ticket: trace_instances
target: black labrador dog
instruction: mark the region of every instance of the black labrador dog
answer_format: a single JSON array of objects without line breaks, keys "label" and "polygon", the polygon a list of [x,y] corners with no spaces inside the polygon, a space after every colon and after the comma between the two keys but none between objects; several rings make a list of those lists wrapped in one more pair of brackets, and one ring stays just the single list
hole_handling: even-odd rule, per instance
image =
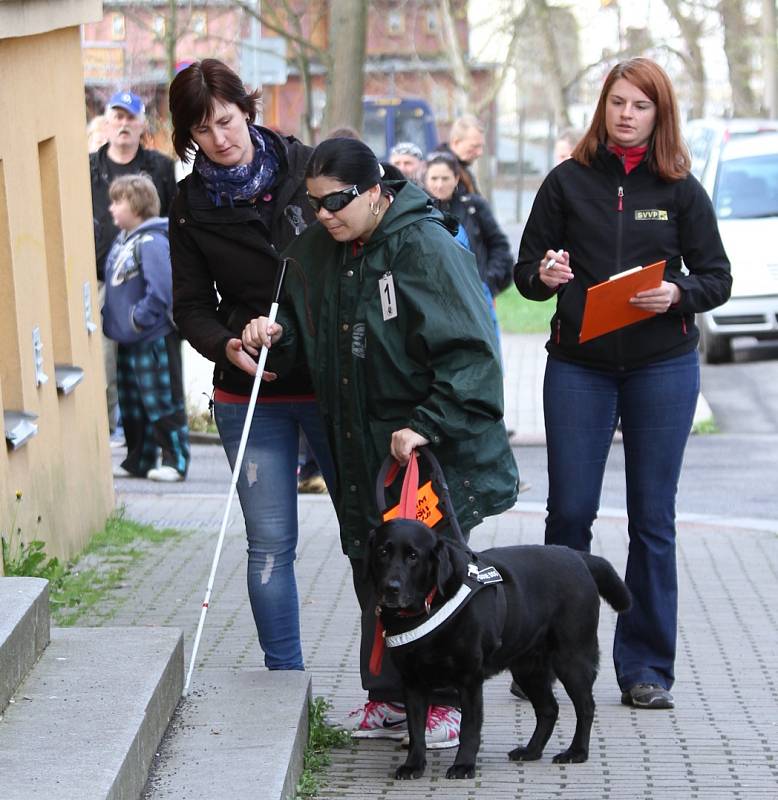
[{"label": "black labrador dog", "polygon": [[538,760],[555,726],[559,709],[551,687],[558,677],[572,701],[578,718],[571,745],[552,760],[560,764],[586,761],[595,706],[592,690],[599,663],[598,630],[600,595],[618,612],[625,612],[631,605],[631,594],[608,560],[560,546],[516,546],[490,549],[477,554],[412,519],[384,522],[370,535],[367,568],[374,584],[387,647],[403,679],[410,743],[406,762],[396,770],[396,779],[420,778],[425,770],[425,723],[431,690],[455,688],[459,693],[462,714],[459,747],[454,764],[448,769],[446,778],[474,778],[483,720],[483,681],[507,668],[532,704],[536,717],[536,727],[526,746],[514,748],[508,755],[512,761]]}]

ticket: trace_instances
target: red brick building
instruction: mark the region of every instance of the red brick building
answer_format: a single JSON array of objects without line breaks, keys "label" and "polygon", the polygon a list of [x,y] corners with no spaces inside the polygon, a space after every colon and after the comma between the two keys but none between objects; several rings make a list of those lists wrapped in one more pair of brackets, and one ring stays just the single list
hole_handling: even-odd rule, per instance
[{"label": "red brick building", "polygon": [[[105,1],[103,21],[84,25],[82,35],[87,105],[90,116],[101,111],[112,91],[128,86],[145,98],[153,130],[165,130],[169,66],[210,56],[220,58],[237,70],[248,84],[253,85],[251,59],[257,44],[268,39],[278,39],[278,33],[257,23],[228,0],[187,0],[178,4],[175,20],[171,21],[169,0]],[[468,109],[454,108],[453,80],[441,32],[441,21],[438,0],[377,0],[369,2],[365,94],[371,96],[419,97],[427,101],[435,114],[441,136],[445,137],[451,119]],[[293,41],[286,45],[287,74],[285,84],[264,84],[264,123],[285,132],[304,136],[305,98]],[[327,52],[327,0],[300,0],[298,22],[302,36],[322,52]],[[314,52],[310,65],[314,129],[320,124],[325,98],[325,69]],[[467,0],[456,0],[456,31],[465,54],[468,43]],[[483,66],[471,69],[476,86],[485,85],[491,78],[491,67]],[[272,3],[264,2],[263,13],[272,14]],[[171,38],[175,40],[174,59],[169,55]],[[288,22],[281,19],[281,28],[295,30]]]}]

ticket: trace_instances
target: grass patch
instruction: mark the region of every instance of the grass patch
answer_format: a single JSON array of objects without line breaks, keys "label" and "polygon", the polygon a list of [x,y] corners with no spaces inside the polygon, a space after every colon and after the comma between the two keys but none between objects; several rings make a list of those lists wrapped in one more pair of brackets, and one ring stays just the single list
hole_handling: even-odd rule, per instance
[{"label": "grass patch", "polygon": [[125,519],[123,509],[114,513],[107,519],[104,529],[94,534],[77,560],[62,564],[57,559],[46,557],[44,542],[37,540],[25,544],[18,528],[16,538],[2,539],[2,554],[5,576],[40,577],[49,580],[50,608],[54,624],[61,626],[72,626],[81,616],[104,600],[107,593],[123,581],[131,565],[146,553],[148,545],[182,535],[178,530],[162,529]]},{"label": "grass patch", "polygon": [[498,296],[496,302],[496,309],[499,323],[502,331],[506,333],[549,333],[549,322],[554,312],[556,304],[556,298],[541,302],[526,299],[514,287],[510,287]]},{"label": "grass patch", "polygon": [[124,580],[130,567],[145,554],[148,545],[180,536],[182,532],[172,529],[160,529],[124,518],[124,512],[122,508],[109,517],[103,530],[95,533],[75,564],[70,562],[62,581],[50,588],[52,615],[56,624],[63,626],[73,625],[80,617],[100,603],[110,591]]},{"label": "grass patch", "polygon": [[694,424],[692,428],[692,434],[699,434],[703,435],[720,433],[714,418],[709,418]]},{"label": "grass patch", "polygon": [[330,705],[323,697],[315,697],[308,707],[309,725],[309,734],[304,756],[304,765],[302,774],[296,788],[295,800],[309,800],[317,795],[319,791],[321,774],[331,762],[330,751],[334,748],[346,747],[350,741],[350,737],[347,731],[338,730],[327,725],[325,717]]},{"label": "grass patch", "polygon": [[188,411],[188,427],[190,431],[201,433],[217,433],[218,430],[210,411]]}]

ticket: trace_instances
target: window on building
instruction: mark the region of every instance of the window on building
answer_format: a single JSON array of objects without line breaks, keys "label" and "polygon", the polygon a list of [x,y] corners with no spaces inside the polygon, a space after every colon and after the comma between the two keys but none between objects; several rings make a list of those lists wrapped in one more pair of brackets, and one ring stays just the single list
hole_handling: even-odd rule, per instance
[{"label": "window on building", "polygon": [[193,33],[199,37],[203,37],[207,35],[207,12],[203,10],[198,11],[193,11],[191,18],[191,28]]},{"label": "window on building", "polygon": [[392,9],[388,12],[387,19],[387,28],[389,35],[395,36],[404,34],[404,16],[402,10],[398,9]]},{"label": "window on building", "polygon": [[427,34],[437,34],[439,31],[439,20],[437,11],[431,9],[426,12],[426,17],[425,21]]},{"label": "window on building", "polygon": [[125,16],[121,13],[116,12],[112,14],[111,21],[111,36],[113,40],[125,40]]},{"label": "window on building", "polygon": [[166,31],[166,20],[164,16],[160,15],[155,15],[153,19],[153,29],[154,33],[157,38],[164,38]]},{"label": "window on building", "polygon": [[11,245],[12,240],[9,226],[4,162],[0,159],[0,283],[5,289],[0,295],[0,385],[2,389],[2,398],[4,409],[23,409],[21,358],[18,336],[14,272]]},{"label": "window on building", "polygon": [[53,137],[39,142],[38,147],[40,182],[47,276],[51,306],[52,328],[57,334],[52,343],[54,359],[55,363],[72,363],[72,347],[70,318],[68,304],[68,288],[63,225],[62,218],[62,201],[57,144]]}]

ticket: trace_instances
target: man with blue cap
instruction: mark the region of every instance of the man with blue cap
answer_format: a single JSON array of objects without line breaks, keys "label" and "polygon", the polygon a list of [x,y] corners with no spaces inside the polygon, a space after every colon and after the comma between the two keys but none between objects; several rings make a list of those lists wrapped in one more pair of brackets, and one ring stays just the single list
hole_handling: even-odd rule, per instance
[{"label": "man with blue cap", "polygon": [[[123,175],[144,173],[153,181],[160,198],[162,216],[166,216],[176,192],[176,183],[173,160],[156,151],[141,147],[141,138],[146,127],[145,107],[141,97],[128,90],[121,90],[112,95],[107,104],[105,113],[107,142],[90,156],[90,167],[97,274],[102,305],[105,260],[113,242],[119,232],[109,211],[110,200],[108,190],[112,180]],[[116,383],[116,366],[115,343],[104,339],[104,353],[107,383],[107,399],[110,431],[115,431],[118,402]]]}]

